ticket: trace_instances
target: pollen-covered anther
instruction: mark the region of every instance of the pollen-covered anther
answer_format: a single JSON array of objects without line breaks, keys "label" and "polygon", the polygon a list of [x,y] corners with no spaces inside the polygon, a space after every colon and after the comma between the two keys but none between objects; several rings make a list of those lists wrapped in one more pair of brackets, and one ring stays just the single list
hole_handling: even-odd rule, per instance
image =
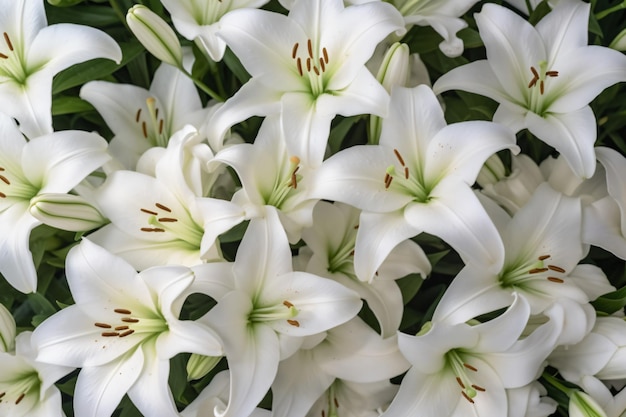
[{"label": "pollen-covered anther", "polygon": [[117,308],[113,310],[115,313],[129,315],[133,313],[130,310],[121,308]]},{"label": "pollen-covered anther", "polygon": [[100,334],[104,337],[115,337],[119,336],[119,332],[103,332]]},{"label": "pollen-covered anther", "polygon": [[113,327],[110,325],[109,324],[96,322],[97,323],[94,323],[95,326],[100,328],[109,329]]},{"label": "pollen-covered anther", "polygon": [[541,261],[545,260],[551,257],[551,255],[542,255],[537,258],[537,259]]},{"label": "pollen-covered anther", "polygon": [[122,322],[129,323],[138,323],[139,321],[139,319],[129,317],[125,317],[121,319]]},{"label": "pollen-covered anther", "polygon": [[290,308],[294,306],[292,303],[286,300],[283,301],[283,305],[284,305],[288,308]]},{"label": "pollen-covered anther", "polygon": [[394,148],[393,151],[396,157],[400,163],[403,167],[405,166],[405,162],[400,153],[397,149]]},{"label": "pollen-covered anther", "polygon": [[548,268],[533,268],[528,271],[529,274],[533,274],[542,273],[548,271]]},{"label": "pollen-covered anther", "polygon": [[156,207],[168,212],[172,212],[172,210],[168,207],[160,203],[155,203],[155,205]]},{"label": "pollen-covered anther", "polygon": [[333,398],[333,401],[336,408],[339,408],[339,404],[337,398],[335,398],[337,397]]},{"label": "pollen-covered anther", "polygon": [[1,175],[0,176],[0,180],[6,184],[8,185],[12,184],[10,182],[5,176]]},{"label": "pollen-covered anther", "polygon": [[457,376],[456,379],[457,383],[461,386],[461,388],[465,389],[466,388],[460,377]]},{"label": "pollen-covered anther", "polygon": [[128,336],[134,333],[135,331],[136,330],[130,329],[125,331],[124,332],[119,334],[119,336],[120,338]]},{"label": "pollen-covered anther", "polygon": [[0,193],[0,198],[6,198],[6,194],[5,194],[1,192]]},{"label": "pollen-covered anther", "polygon": [[548,277],[547,276],[547,280],[552,282],[559,283],[564,283],[564,280],[560,278],[556,277],[550,277],[552,276]]},{"label": "pollen-covered anther", "polygon": [[159,228],[155,228],[143,227],[139,230],[146,232],[165,232],[165,229]]},{"label": "pollen-covered anther", "polygon": [[558,266],[552,265],[548,265],[548,269],[549,269],[553,271],[561,273],[565,273],[566,272],[565,269],[562,268]]},{"label": "pollen-covered anther", "polygon": [[25,393],[21,393],[17,399],[16,398],[15,404],[17,405],[22,401],[25,396]]},{"label": "pollen-covered anther", "polygon": [[530,88],[534,86],[540,78],[538,73],[536,69],[534,67],[530,67],[530,71],[532,72],[533,76],[533,77],[529,83],[528,86],[528,88]]},{"label": "pollen-covered anther", "polygon": [[162,217],[157,219],[160,222],[177,222],[178,220],[179,219],[166,217]]},{"label": "pollen-covered anther", "polygon": [[291,325],[295,327],[300,327],[300,323],[296,320],[291,319],[287,319],[287,322]]},{"label": "pollen-covered anther", "polygon": [[468,369],[472,371],[477,372],[478,370],[478,369],[471,365],[467,363],[463,363],[463,366]]},{"label": "pollen-covered anther", "polygon": [[486,389],[483,387],[479,386],[475,384],[472,384],[471,387],[478,391],[485,392],[486,392]]},{"label": "pollen-covered anther", "polygon": [[125,325],[121,326],[117,326],[113,329],[116,331],[126,330],[129,329],[129,326]]},{"label": "pollen-covered anther", "polygon": [[472,404],[474,404],[474,400],[468,396],[465,392],[466,391],[461,391],[462,395],[466,400]]}]

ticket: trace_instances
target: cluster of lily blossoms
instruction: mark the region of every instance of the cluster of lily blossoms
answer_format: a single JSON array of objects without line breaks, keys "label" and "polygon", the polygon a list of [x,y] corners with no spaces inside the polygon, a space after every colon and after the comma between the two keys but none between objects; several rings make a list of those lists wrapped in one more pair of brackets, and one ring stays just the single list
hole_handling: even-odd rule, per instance
[{"label": "cluster of lily blossoms", "polygon": [[[626,25],[609,47],[589,43],[589,25],[620,9],[594,15],[583,0],[490,2],[443,0],[161,0],[160,10],[134,4],[113,33],[76,23],[49,23],[43,0],[0,0],[0,281],[0,387],[0,416],[367,417],[479,417],[626,416],[626,337],[622,261],[626,259],[626,160],[619,147],[601,143],[597,133],[625,113],[605,113],[599,122],[592,108],[595,97],[626,80]],[[161,64],[149,77],[150,87],[120,82],[110,73],[89,76],[86,60],[121,72],[148,74],[147,59]],[[431,54],[448,69],[437,73],[412,52],[422,33],[435,40]],[[488,104],[487,117],[450,116],[457,98]],[[98,131],[62,128],[59,116],[89,111]],[[59,100],[60,82],[74,75],[76,96]],[[463,59],[465,40],[482,49],[482,59]],[[81,0],[48,1],[70,7]],[[91,5],[76,5],[77,16]]]}]

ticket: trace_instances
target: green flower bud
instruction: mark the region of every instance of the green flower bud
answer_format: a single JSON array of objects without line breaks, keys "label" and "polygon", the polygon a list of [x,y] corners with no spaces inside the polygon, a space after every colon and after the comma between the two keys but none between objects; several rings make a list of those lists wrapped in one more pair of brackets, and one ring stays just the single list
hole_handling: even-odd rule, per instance
[{"label": "green flower bud", "polygon": [[78,232],[83,232],[95,229],[109,222],[97,209],[86,200],[79,196],[67,194],[45,193],[35,196],[32,200],[29,208],[31,215],[47,225],[63,230]]},{"label": "green flower bud", "polygon": [[129,9],[126,18],[129,27],[133,33],[148,51],[160,60],[166,63],[179,68],[183,68],[183,54],[182,47],[176,34],[170,26],[158,15],[143,5],[138,4]]},{"label": "green flower bud", "polygon": [[206,356],[198,354],[191,354],[186,366],[187,374],[187,380],[190,381],[199,379],[203,377],[209,373],[219,362],[223,358],[220,356]]},{"label": "green flower bud", "polygon": [[4,305],[0,304],[0,351],[7,352],[11,353],[15,348],[16,326],[14,319],[12,315],[7,309]]},{"label": "green flower bud", "polygon": [[607,415],[599,404],[590,396],[584,392],[580,391],[575,391],[570,395],[570,399],[568,409],[570,417],[607,417]]},{"label": "green flower bud", "polygon": [[506,177],[506,170],[501,160],[497,154],[495,154],[489,157],[479,172],[476,182],[483,188],[489,184],[494,184]]},{"label": "green flower bud", "polygon": [[67,7],[75,5],[80,3],[84,1],[82,0],[47,0],[50,5],[60,7]]},{"label": "green flower bud", "polygon": [[626,29],[624,29],[615,37],[609,46],[611,48],[620,51],[626,51]]}]

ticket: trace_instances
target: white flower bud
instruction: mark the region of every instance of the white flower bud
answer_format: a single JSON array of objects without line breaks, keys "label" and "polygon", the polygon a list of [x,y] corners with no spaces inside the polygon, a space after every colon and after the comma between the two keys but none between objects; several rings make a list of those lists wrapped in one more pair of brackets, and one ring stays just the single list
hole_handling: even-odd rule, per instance
[{"label": "white flower bud", "polygon": [[498,155],[495,154],[488,158],[483,166],[479,172],[476,180],[479,185],[484,188],[487,184],[494,184],[499,181],[506,177],[506,171],[504,165]]},{"label": "white flower bud", "polygon": [[45,193],[36,196],[31,200],[30,211],[31,215],[47,225],[63,230],[78,232],[88,231],[99,227],[108,222],[108,221],[95,207],[82,197],[68,194]]},{"label": "white flower bud", "polygon": [[611,48],[620,51],[626,51],[626,29],[624,29],[615,37],[609,46]]},{"label": "white flower bud", "polygon": [[599,404],[589,395],[581,391],[576,391],[570,395],[570,399],[568,409],[570,417],[607,417],[607,415]]},{"label": "white flower bud", "polygon": [[186,366],[187,374],[187,380],[190,381],[199,379],[203,377],[209,373],[219,362],[223,358],[220,356],[208,356],[197,354],[191,354]]},{"label": "white flower bud", "polygon": [[146,49],[157,58],[166,63],[179,68],[183,68],[183,53],[181,45],[176,34],[170,26],[158,15],[143,5],[138,4],[129,9],[126,18],[129,28]]},{"label": "white flower bud", "polygon": [[14,319],[12,315],[7,309],[4,305],[0,304],[0,351],[7,352],[12,352],[15,348],[16,326]]}]

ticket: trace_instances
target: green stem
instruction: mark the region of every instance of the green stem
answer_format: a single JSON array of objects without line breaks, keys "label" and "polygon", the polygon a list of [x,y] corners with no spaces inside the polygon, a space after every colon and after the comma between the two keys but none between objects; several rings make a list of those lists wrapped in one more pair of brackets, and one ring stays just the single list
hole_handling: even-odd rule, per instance
[{"label": "green stem", "polygon": [[122,9],[117,0],[109,0],[109,2],[111,6],[114,11],[118,16],[121,21],[126,27],[128,30],[128,28],[126,20],[126,12]]},{"label": "green stem", "polygon": [[578,390],[574,388],[571,388],[567,387],[561,383],[558,379],[547,373],[545,373],[541,376],[554,387],[565,394],[569,397],[571,393]]},{"label": "green stem", "polygon": [[609,15],[613,13],[626,8],[626,1],[623,1],[623,2],[612,7],[604,10],[595,14],[596,20],[600,20]]},{"label": "green stem", "polygon": [[179,68],[182,72],[194,82],[198,88],[199,88],[207,94],[212,98],[220,102],[224,102],[226,100],[222,96],[213,90],[208,86],[200,80],[196,78],[189,72],[183,68]]}]

